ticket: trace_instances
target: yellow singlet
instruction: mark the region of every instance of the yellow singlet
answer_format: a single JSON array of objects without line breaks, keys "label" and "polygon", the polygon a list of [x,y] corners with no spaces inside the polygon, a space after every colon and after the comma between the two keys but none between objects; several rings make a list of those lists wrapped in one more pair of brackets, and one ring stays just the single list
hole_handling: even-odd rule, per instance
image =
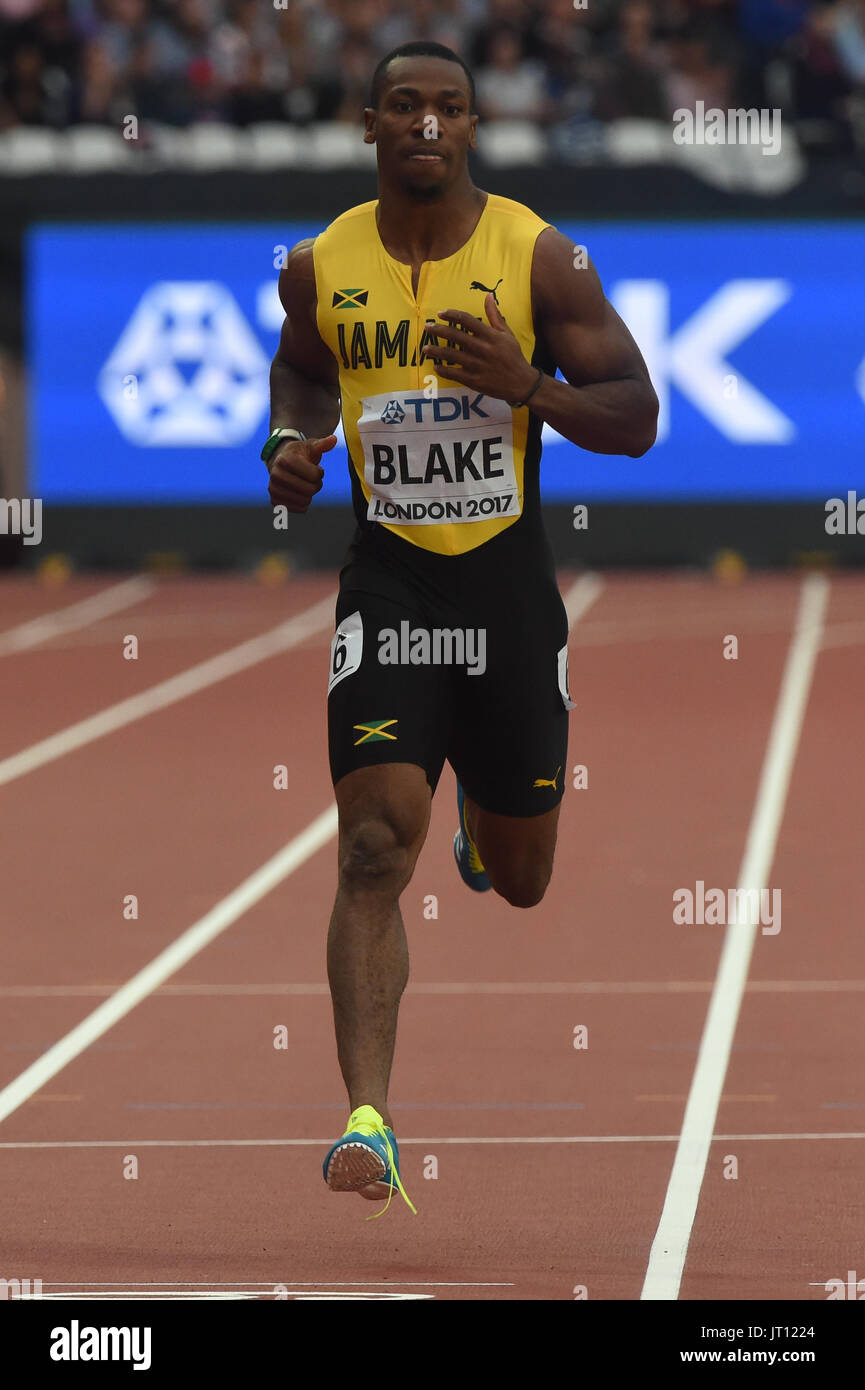
[{"label": "yellow singlet", "polygon": [[536,356],[530,281],[534,242],[548,224],[523,204],[491,193],[471,237],[454,255],[421,265],[417,294],[412,290],[412,267],[391,257],[383,246],[376,223],[376,201],[348,209],[314,240],[318,329],[338,361],[343,425],[349,454],[355,507],[360,521],[375,522],[421,549],[443,555],[459,555],[475,549],[516,522],[523,513],[527,467],[536,474],[540,451],[540,422],[531,419],[528,407],[512,409],[506,402],[448,381],[420,351],[429,338],[424,324],[445,309],[463,310],[486,322],[484,299],[494,289],[500,309],[528,361]]}]

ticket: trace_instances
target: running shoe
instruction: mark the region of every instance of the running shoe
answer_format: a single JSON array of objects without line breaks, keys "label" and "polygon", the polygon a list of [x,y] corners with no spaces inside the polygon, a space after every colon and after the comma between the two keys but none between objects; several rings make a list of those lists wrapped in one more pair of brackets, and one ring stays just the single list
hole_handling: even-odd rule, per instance
[{"label": "running shoe", "polygon": [[398,1147],[394,1132],[385,1125],[381,1116],[372,1106],[362,1105],[352,1113],[345,1133],[329,1151],[323,1163],[323,1173],[326,1184],[333,1191],[359,1192],[366,1199],[375,1201],[386,1200],[386,1206],[374,1216],[384,1215],[396,1188],[415,1215],[416,1209],[407,1196],[400,1177]]},{"label": "running shoe", "polygon": [[477,847],[468,832],[465,816],[465,799],[462,785],[457,781],[457,796],[460,827],[454,837],[454,856],[460,874],[464,882],[472,889],[479,892],[489,891],[491,885],[480,858]]}]

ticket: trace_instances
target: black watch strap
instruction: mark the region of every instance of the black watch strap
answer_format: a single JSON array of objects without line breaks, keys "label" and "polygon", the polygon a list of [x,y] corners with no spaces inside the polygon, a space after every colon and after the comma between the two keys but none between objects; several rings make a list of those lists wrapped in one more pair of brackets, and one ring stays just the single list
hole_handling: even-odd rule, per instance
[{"label": "black watch strap", "polygon": [[537,378],[533,386],[523,400],[509,403],[512,409],[521,408],[526,405],[539,388],[544,377],[544,372],[542,368],[539,368]]}]

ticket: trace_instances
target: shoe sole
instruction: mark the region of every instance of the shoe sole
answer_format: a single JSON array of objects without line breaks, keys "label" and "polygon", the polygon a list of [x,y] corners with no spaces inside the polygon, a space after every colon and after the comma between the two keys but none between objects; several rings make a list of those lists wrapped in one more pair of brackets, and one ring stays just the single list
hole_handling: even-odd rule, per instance
[{"label": "shoe sole", "polygon": [[385,1200],[391,1185],[381,1182],[387,1170],[385,1162],[375,1150],[359,1142],[351,1142],[337,1147],[328,1164],[326,1183],[331,1190],[339,1192],[357,1192],[369,1200]]}]

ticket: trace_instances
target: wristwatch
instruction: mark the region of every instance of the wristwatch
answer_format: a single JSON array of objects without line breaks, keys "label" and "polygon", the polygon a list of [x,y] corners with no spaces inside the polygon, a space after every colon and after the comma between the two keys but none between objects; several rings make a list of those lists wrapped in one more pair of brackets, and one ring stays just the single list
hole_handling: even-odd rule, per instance
[{"label": "wristwatch", "polygon": [[307,437],[302,431],[287,427],[279,427],[271,432],[262,449],[260,457],[266,464],[280,444],[289,440],[306,441]]}]

